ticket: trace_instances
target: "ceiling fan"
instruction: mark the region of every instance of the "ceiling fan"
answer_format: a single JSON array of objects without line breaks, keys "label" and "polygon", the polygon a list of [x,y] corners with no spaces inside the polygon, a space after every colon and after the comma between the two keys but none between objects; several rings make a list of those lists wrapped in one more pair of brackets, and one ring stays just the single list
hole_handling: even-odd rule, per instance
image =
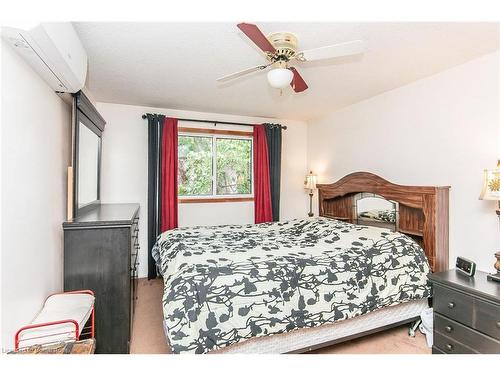
[{"label": "ceiling fan", "polygon": [[313,61],[357,54],[364,52],[364,41],[358,40],[302,51],[298,51],[298,39],[293,33],[287,32],[279,32],[270,34],[266,37],[256,25],[247,23],[240,23],[236,26],[265,53],[267,63],[246,69],[217,79],[218,82],[224,82],[256,71],[263,70],[271,66],[274,66],[267,74],[268,81],[271,86],[275,88],[282,89],[290,84],[295,92],[301,92],[307,89],[308,86],[295,67],[289,65],[294,60],[301,62]]}]

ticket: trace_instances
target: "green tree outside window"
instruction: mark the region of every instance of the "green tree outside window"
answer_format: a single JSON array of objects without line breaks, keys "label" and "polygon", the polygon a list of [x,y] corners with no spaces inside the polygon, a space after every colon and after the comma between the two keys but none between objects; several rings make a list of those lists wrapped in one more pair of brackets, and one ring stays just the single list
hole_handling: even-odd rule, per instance
[{"label": "green tree outside window", "polygon": [[[252,193],[252,139],[223,138],[200,136],[192,136],[180,135],[178,139],[178,195],[183,196],[235,195],[246,195]],[[212,179],[214,163],[216,167],[215,195],[213,191],[214,184]]]}]

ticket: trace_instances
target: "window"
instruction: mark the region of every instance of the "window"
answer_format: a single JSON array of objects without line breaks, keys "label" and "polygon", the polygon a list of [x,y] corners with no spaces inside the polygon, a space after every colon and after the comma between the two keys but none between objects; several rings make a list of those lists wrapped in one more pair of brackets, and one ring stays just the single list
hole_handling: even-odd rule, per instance
[{"label": "window", "polygon": [[211,137],[191,136],[178,136],[178,194],[181,196],[197,196],[212,195],[213,191],[212,174],[213,166],[212,162],[213,158],[212,154],[213,144]]},{"label": "window", "polygon": [[252,138],[248,136],[235,136],[219,134],[184,134],[181,130],[178,139],[178,193],[180,197],[194,198],[241,197],[251,197],[253,193],[252,174]]}]

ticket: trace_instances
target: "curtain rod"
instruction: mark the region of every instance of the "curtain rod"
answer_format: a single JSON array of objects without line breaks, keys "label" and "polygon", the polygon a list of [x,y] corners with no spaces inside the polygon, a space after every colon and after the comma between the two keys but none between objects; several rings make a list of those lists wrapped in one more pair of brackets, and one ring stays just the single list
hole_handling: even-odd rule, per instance
[{"label": "curtain rod", "polygon": [[[215,125],[216,126],[218,124],[233,125],[250,126],[254,126],[254,124],[243,123],[235,122],[220,121],[210,120],[189,119],[186,118],[177,118],[177,120],[182,121],[198,122],[205,123],[210,123]],[[280,126],[283,130],[287,130],[287,126],[284,126],[280,124],[272,124],[275,125]],[[147,114],[143,114],[141,118],[146,119],[147,118]]]}]

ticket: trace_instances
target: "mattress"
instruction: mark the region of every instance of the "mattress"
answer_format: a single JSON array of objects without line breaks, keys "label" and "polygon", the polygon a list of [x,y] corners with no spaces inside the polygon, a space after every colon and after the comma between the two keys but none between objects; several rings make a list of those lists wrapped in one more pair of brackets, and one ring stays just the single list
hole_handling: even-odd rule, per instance
[{"label": "mattress", "polygon": [[422,311],[428,307],[427,299],[412,301],[393,306],[380,309],[358,317],[313,328],[305,328],[285,333],[262,337],[258,337],[217,350],[210,352],[214,354],[220,353],[237,354],[280,354],[306,350],[309,348],[320,346],[335,340],[342,341],[342,339],[350,337],[374,330],[381,329],[386,326],[409,320],[410,319],[419,317]]},{"label": "mattress", "polygon": [[427,278],[429,266],[423,249],[407,236],[381,228],[355,225],[327,218],[310,218],[255,225],[181,228],[165,232],[159,238],[152,252],[162,272],[164,280],[163,310],[168,341],[174,353],[206,353],[259,337],[264,337],[307,328],[317,327],[365,315],[380,309],[430,297],[430,288]]}]

